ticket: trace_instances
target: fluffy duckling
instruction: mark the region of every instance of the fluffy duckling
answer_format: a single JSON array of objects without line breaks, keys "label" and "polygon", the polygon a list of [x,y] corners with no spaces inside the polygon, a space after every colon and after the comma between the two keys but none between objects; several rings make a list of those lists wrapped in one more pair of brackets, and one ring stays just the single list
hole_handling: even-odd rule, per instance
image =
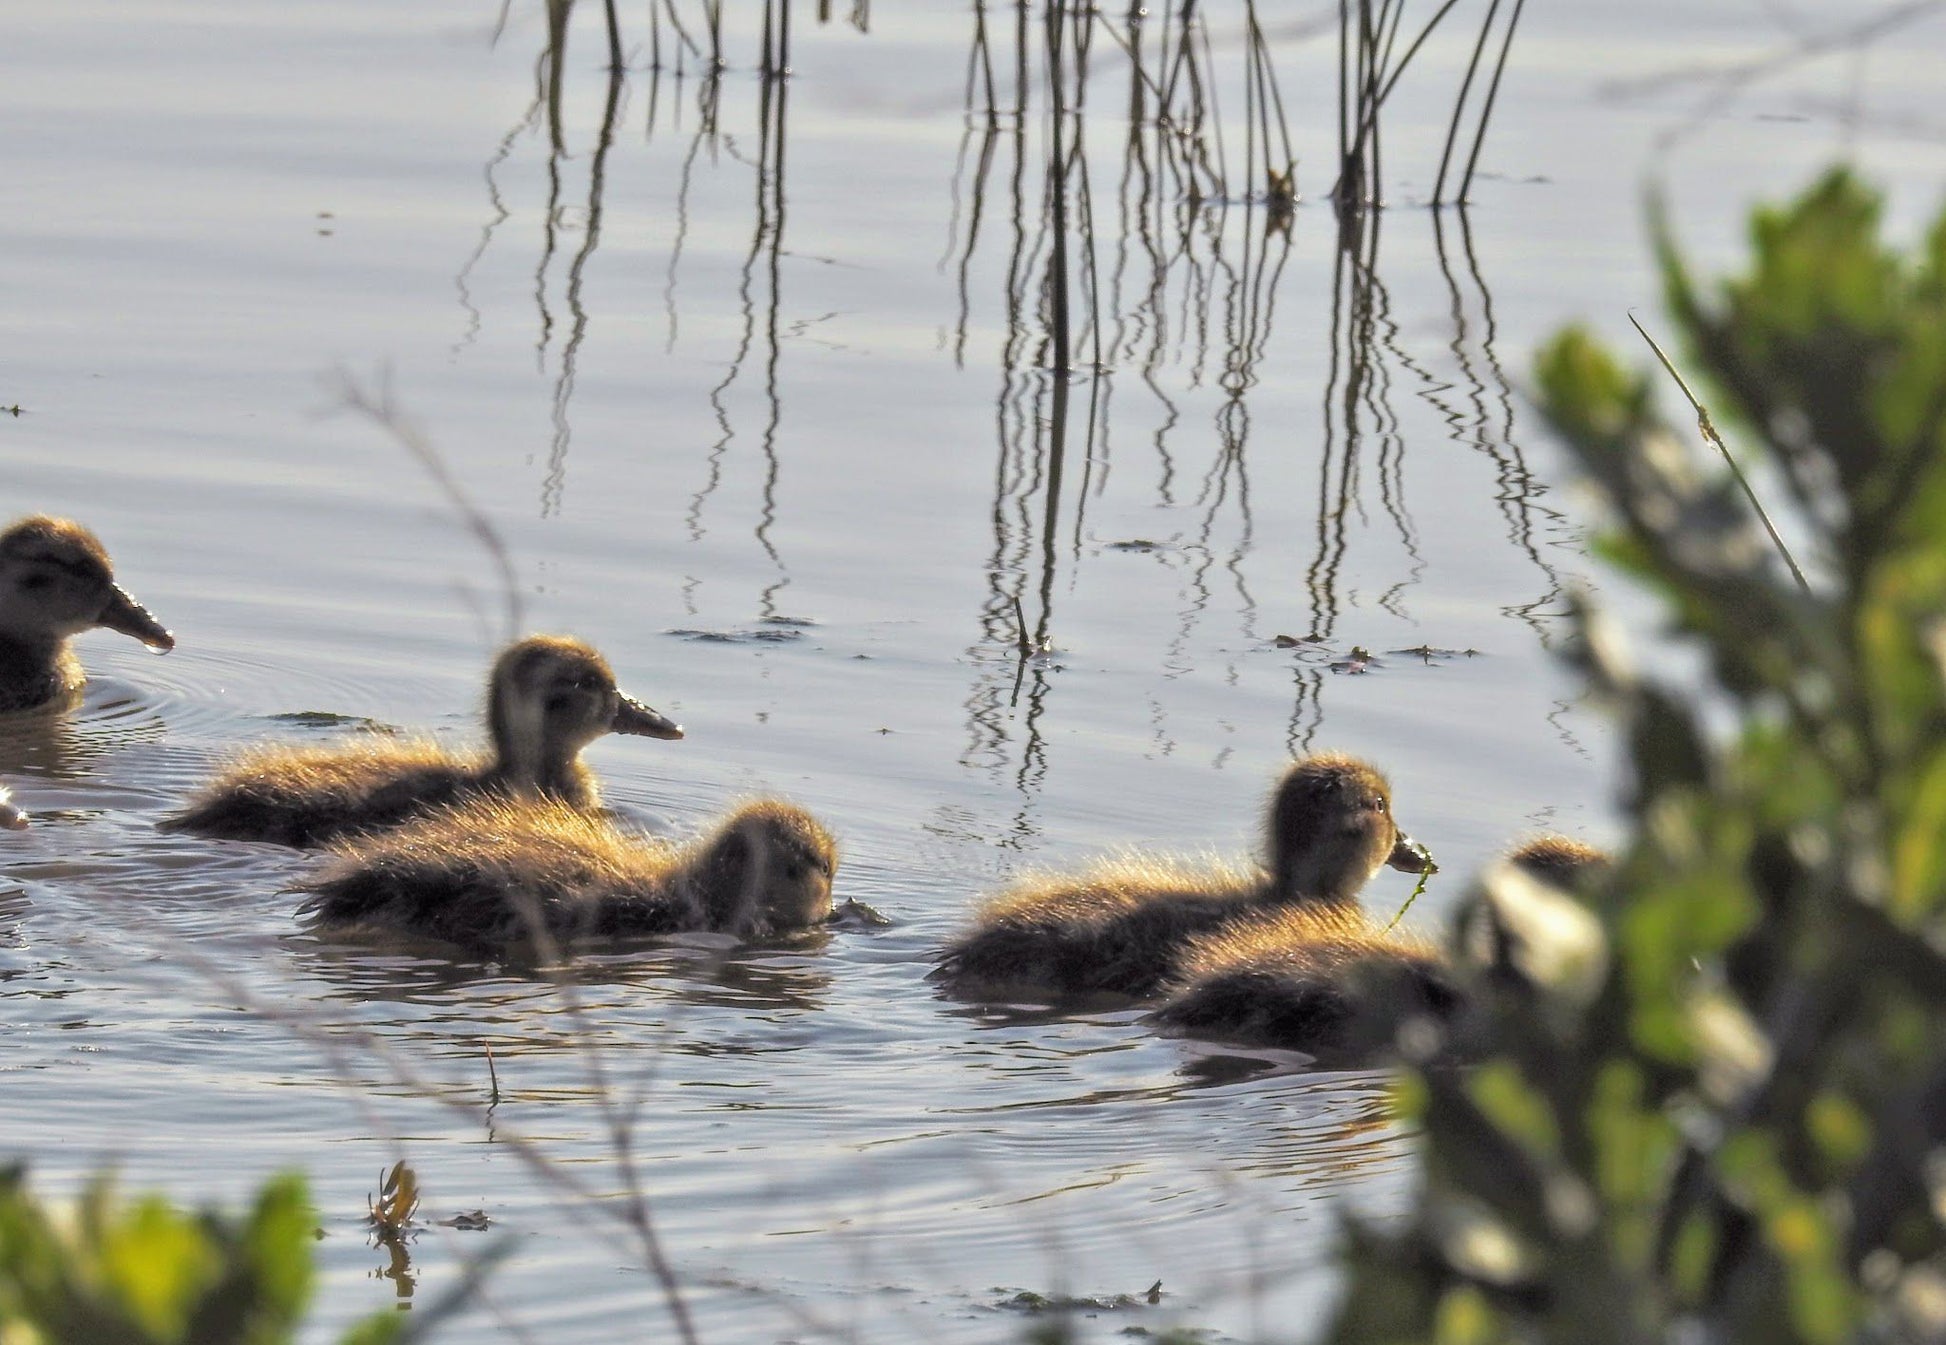
[{"label": "fluffy duckling", "polygon": [[162,653],[174,648],[174,639],[141,604],[115,583],[108,554],[94,534],[73,521],[38,515],[18,520],[0,532],[0,712],[29,709],[75,695],[86,681],[83,668],[67,642],[75,635],[98,626],[131,636]]},{"label": "fluffy duckling", "polygon": [[1297,762],[1287,771],[1272,795],[1267,817],[1268,873],[1225,867],[1197,870],[1166,860],[1111,860],[1078,877],[1030,880],[997,897],[976,916],[973,928],[947,948],[936,975],[964,993],[1005,994],[1020,990],[1148,996],[1163,987],[1188,943],[1246,915],[1288,907],[1357,910],[1357,893],[1384,865],[1418,874],[1432,863],[1393,821],[1388,783],[1374,767],[1347,755],[1322,754]]},{"label": "fluffy duckling", "polygon": [[266,748],[249,755],[210,784],[186,809],[161,823],[162,829],[230,839],[267,841],[305,848],[348,834],[394,826],[435,808],[477,795],[546,796],[585,810],[598,801],[593,776],[578,759],[583,748],[606,732],[679,740],[684,732],[673,721],[619,691],[608,664],[597,651],[574,639],[535,635],[503,650],[491,671],[487,696],[490,751],[482,756],[456,756],[434,741],[373,737],[322,749]]},{"label": "fluffy duckling", "polygon": [[1301,907],[1239,922],[1195,941],[1185,950],[1166,999],[1150,1020],[1164,1029],[1250,1045],[1305,1051],[1326,1067],[1347,1067],[1389,1054],[1413,1020],[1444,1021],[1458,1009],[1463,999],[1444,957],[1433,945],[1410,935],[1386,935],[1355,909]]},{"label": "fluffy duckling", "polygon": [[[1305,1052],[1327,1068],[1367,1067],[1399,1052],[1415,1024],[1439,1025],[1451,1021],[1467,1000],[1445,955],[1433,945],[1409,934],[1387,935],[1356,909],[1302,907],[1238,922],[1189,944],[1165,1001],[1150,1020],[1167,1030],[1254,1046],[1268,1046]],[[1508,862],[1555,886],[1570,886],[1608,859],[1600,850],[1563,837],[1547,836],[1526,843],[1507,855]],[[1429,1054],[1437,1037],[1422,1040],[1415,1054]]]},{"label": "fluffy duckling", "polygon": [[4,786],[0,786],[0,829],[23,830],[29,826],[29,818],[26,813],[13,804],[9,790]]},{"label": "fluffy duckling", "polygon": [[1505,861],[1556,887],[1571,890],[1612,865],[1611,856],[1596,847],[1561,835],[1545,835],[1525,842],[1508,853]]},{"label": "fluffy duckling", "polygon": [[299,910],[321,927],[382,929],[427,936],[489,952],[686,931],[717,931],[751,939],[804,929],[829,917],[837,853],[830,835],[807,812],[774,799],[747,804],[734,811],[709,834],[684,847],[624,835],[602,818],[549,801],[531,802],[485,797],[436,813],[403,829],[349,843],[324,875],[304,888],[312,894]]}]

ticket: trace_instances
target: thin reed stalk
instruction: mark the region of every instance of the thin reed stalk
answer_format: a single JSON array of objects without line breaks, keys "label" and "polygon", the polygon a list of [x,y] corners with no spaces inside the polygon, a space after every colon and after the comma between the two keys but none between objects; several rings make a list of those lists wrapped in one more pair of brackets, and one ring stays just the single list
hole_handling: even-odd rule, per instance
[{"label": "thin reed stalk", "polygon": [[1767,512],[1713,424],[1708,412],[1660,346],[1631,312],[1628,319],[1652,350],[1662,365],[1676,383],[1696,414],[1699,431],[1716,450],[1729,469],[1802,591],[1808,595],[1811,591],[1808,580],[1791,554]]}]

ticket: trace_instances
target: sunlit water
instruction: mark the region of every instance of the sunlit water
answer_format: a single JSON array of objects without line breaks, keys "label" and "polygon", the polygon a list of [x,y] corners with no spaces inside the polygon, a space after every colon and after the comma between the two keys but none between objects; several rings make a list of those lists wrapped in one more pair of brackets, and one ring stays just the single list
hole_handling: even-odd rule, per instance
[{"label": "sunlit water", "polygon": [[[1610,839],[1609,736],[1545,653],[1583,560],[1585,515],[1519,388],[1534,343],[1561,320],[1657,311],[1639,237],[1639,189],[1654,167],[1702,256],[1732,256],[1740,212],[1851,145],[1894,186],[1898,219],[1930,210],[1945,138],[1927,110],[1941,24],[1782,74],[1715,108],[1707,84],[1641,85],[1666,71],[1759,58],[1840,17],[1767,6],[1530,6],[1468,216],[1423,209],[1467,35],[1434,42],[1387,117],[1387,197],[1373,268],[1347,273],[1324,196],[1335,133],[1331,28],[1293,19],[1271,33],[1306,197],[1286,232],[1240,197],[1195,211],[1155,150],[1130,150],[1128,60],[1098,35],[1083,134],[1095,252],[1069,251],[1077,369],[1060,407],[1050,363],[1043,77],[1025,118],[966,116],[961,96],[974,15],[951,3],[881,5],[867,34],[798,6],[786,91],[765,103],[748,14],[708,121],[695,58],[651,81],[645,29],[612,87],[595,11],[575,18],[557,155],[533,91],[541,15],[517,3],[496,43],[491,2],[199,4],[45,6],[10,34],[0,161],[0,340],[0,511],[74,514],[106,538],[125,581],[180,637],[166,661],[105,633],[82,642],[96,679],[78,713],[0,726],[0,770],[37,826],[0,839],[0,1140],[58,1191],[105,1165],[187,1201],[233,1200],[277,1168],[309,1173],[325,1230],[318,1337],[375,1306],[436,1300],[466,1257],[507,1250],[464,1330],[508,1324],[558,1342],[664,1335],[664,1298],[627,1233],[616,1124],[703,1339],[1003,1339],[1022,1330],[1017,1291],[1144,1298],[1101,1310],[1100,1331],[1187,1319],[1238,1336],[1301,1336],[1330,1301],[1329,1246],[1343,1208],[1395,1205],[1403,1156],[1379,1077],[1254,1068],[1145,1033],[1133,1013],[1005,1016],[939,999],[922,972],[976,895],[1022,867],[1070,863],[1117,844],[1242,850],[1269,779],[1295,751],[1342,746],[1390,769],[1402,818],[1445,866],[1412,917],[1434,930],[1484,856],[1536,828]],[[341,408],[345,374],[413,416],[510,551],[524,624],[597,642],[632,691],[685,722],[686,742],[611,741],[592,752],[615,806],[645,826],[681,834],[748,792],[789,793],[842,836],[841,890],[896,921],[778,950],[685,944],[590,962],[570,995],[532,974],[309,936],[291,918],[308,857],[155,834],[152,822],[237,744],[327,737],[333,715],[467,734],[507,602],[489,558],[396,437]],[[420,1173],[427,1221],[402,1272],[362,1226],[382,1169],[403,1155]],[[989,16],[998,103],[1014,106],[1014,14]],[[1240,81],[1244,55],[1234,14],[1212,19],[1209,68]],[[1218,84],[1228,154],[1241,157],[1242,85]],[[1049,654],[1021,661],[1014,603]],[[1390,911],[1409,887],[1387,874],[1369,898]],[[431,1223],[479,1209],[484,1233]]]}]

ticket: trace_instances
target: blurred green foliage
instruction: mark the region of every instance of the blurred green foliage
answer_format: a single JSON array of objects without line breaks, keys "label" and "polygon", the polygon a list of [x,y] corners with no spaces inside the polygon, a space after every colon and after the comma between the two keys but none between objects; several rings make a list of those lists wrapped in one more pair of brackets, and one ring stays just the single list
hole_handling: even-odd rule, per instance
[{"label": "blurred green foliage", "polygon": [[[1477,1010],[1459,1030],[1478,1067],[1427,1067],[1407,1076],[1400,1098],[1421,1129],[1421,1190],[1402,1225],[1351,1224],[1344,1251],[1349,1287],[1328,1335],[1335,1342],[1913,1342],[1946,1340],[1946,920],[1946,216],[1910,255],[1881,240],[1881,201],[1845,171],[1831,172],[1794,203],[1754,215],[1748,271],[1714,286],[1693,278],[1659,220],[1655,231],[1670,307],[1701,391],[1765,493],[1788,502],[1786,534],[1812,580],[1809,594],[1793,581],[1722,460],[1657,414],[1650,375],[1632,373],[1585,330],[1564,331],[1539,354],[1544,411],[1608,501],[1614,522],[1601,553],[1652,590],[1678,639],[1704,655],[1704,673],[1683,688],[1637,675],[1590,604],[1579,604],[1574,657],[1625,728],[1631,836],[1610,879],[1573,899],[1500,872],[1461,919]],[[1567,958],[1546,955],[1550,937],[1575,945]]]},{"label": "blurred green foliage", "polygon": [[[261,1190],[244,1219],[180,1212],[156,1195],[124,1201],[107,1181],[97,1181],[71,1206],[51,1207],[28,1193],[21,1169],[0,1173],[0,1340],[7,1345],[272,1345],[293,1340],[312,1289],[315,1221],[301,1178],[276,1177]],[[405,1339],[405,1319],[387,1312],[359,1323],[344,1338],[344,1345],[392,1345]]]}]

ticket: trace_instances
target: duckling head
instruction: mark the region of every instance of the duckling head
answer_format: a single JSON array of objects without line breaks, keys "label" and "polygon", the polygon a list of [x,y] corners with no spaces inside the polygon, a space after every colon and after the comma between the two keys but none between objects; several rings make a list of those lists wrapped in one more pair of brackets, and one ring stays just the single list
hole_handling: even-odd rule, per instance
[{"label": "duckling head", "polygon": [[620,691],[605,659],[591,647],[567,637],[535,636],[516,642],[501,653],[490,675],[488,720],[502,775],[517,785],[530,788],[555,788],[574,774],[576,756],[591,742],[608,732],[667,739],[682,739],[684,730],[672,720]]},{"label": "duckling head", "polygon": [[1320,754],[1298,761],[1288,770],[1273,794],[1268,815],[1268,845],[1275,888],[1283,896],[1348,902],[1385,865],[1414,874],[1432,870],[1431,860],[1397,825],[1392,815],[1389,783],[1371,765],[1345,754]]},{"label": "duckling head", "polygon": [[832,913],[831,888],[838,858],[834,841],[825,829],[803,809],[781,801],[766,800],[741,806],[720,826],[699,857],[695,895],[705,910],[710,928],[747,935],[805,929],[823,921]]},{"label": "duckling head", "polygon": [[9,640],[32,648],[55,648],[71,636],[98,626],[132,636],[159,653],[174,649],[175,639],[143,606],[115,583],[107,551],[91,531],[69,520],[37,515],[19,520],[0,532],[0,642]]},{"label": "duckling head", "polygon": [[1507,854],[1507,862],[1558,888],[1574,890],[1583,880],[1605,872],[1612,864],[1611,856],[1596,847],[1559,835],[1546,835],[1527,841]]},{"label": "duckling head", "polygon": [[30,819],[26,813],[13,804],[9,791],[5,786],[0,786],[0,829],[15,830],[25,830],[30,824]]}]

